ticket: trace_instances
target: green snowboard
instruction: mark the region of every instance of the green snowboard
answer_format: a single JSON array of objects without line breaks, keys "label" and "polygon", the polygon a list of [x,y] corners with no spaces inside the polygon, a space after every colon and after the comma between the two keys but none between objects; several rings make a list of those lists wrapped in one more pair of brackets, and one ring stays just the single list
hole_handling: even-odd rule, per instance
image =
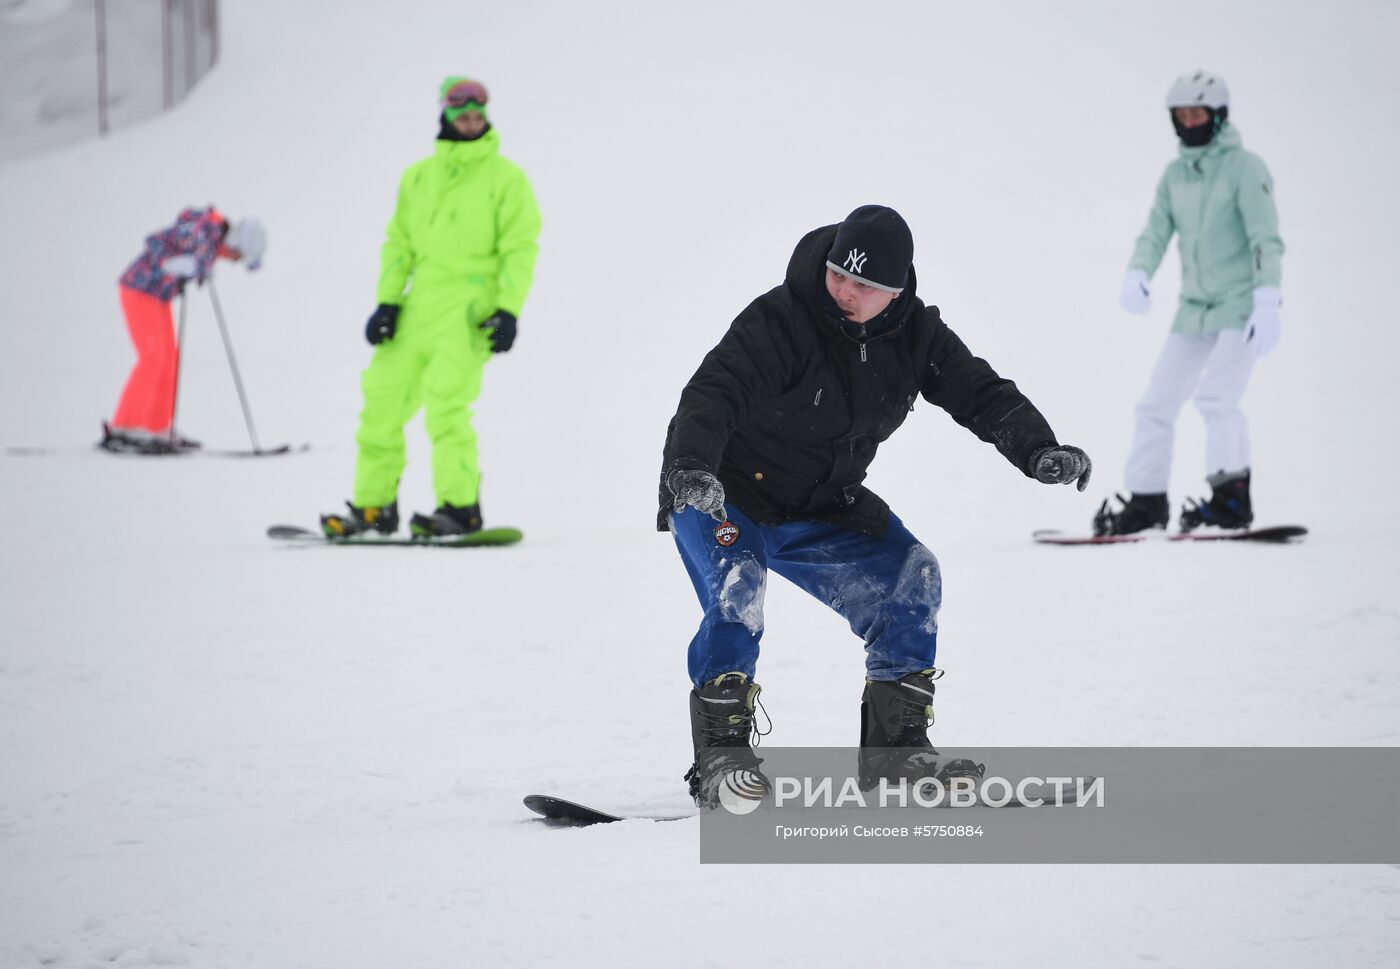
[{"label": "green snowboard", "polygon": [[487,546],[501,546],[514,544],[522,540],[523,534],[519,529],[508,527],[489,528],[463,535],[438,537],[358,536],[331,538],[320,532],[289,525],[272,525],[267,530],[267,537],[291,543],[370,546],[408,546],[453,548]]}]

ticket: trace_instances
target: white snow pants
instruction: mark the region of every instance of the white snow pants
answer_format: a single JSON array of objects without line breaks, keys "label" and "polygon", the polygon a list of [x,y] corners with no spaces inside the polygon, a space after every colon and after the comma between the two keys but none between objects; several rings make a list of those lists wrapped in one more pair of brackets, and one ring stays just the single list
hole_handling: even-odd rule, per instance
[{"label": "white snow pants", "polygon": [[1228,329],[1216,333],[1193,335],[1170,333],[1154,367],[1147,391],[1136,406],[1134,435],[1126,466],[1125,487],[1134,493],[1167,493],[1169,483],[1176,417],[1188,397],[1192,397],[1206,424],[1206,475],[1247,470],[1250,457],[1247,421],[1239,405],[1256,361],[1242,329]]}]

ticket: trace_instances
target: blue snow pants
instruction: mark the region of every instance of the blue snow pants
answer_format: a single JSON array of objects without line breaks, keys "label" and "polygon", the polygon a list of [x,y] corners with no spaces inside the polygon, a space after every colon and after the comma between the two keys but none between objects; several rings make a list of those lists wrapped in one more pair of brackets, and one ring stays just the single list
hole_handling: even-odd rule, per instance
[{"label": "blue snow pants", "polygon": [[696,687],[727,672],[739,671],[753,679],[764,625],[763,604],[769,568],[838,612],[865,643],[867,674],[871,680],[890,680],[934,666],[938,613],[941,603],[941,573],[935,557],[892,513],[886,535],[878,537],[826,523],[806,521],[769,525],[756,523],[731,503],[725,526],[691,507],[670,516],[670,528],[705,614],[689,646],[689,676]]}]

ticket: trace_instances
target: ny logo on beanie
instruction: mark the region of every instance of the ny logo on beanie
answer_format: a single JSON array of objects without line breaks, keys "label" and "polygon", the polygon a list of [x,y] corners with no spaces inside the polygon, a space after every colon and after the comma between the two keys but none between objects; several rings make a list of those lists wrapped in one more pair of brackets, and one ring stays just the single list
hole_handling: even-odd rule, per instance
[{"label": "ny logo on beanie", "polygon": [[827,265],[832,270],[854,276],[867,286],[898,293],[907,285],[913,253],[912,235],[907,225],[897,212],[885,206],[867,205],[853,210],[836,229],[835,238],[827,255]]}]

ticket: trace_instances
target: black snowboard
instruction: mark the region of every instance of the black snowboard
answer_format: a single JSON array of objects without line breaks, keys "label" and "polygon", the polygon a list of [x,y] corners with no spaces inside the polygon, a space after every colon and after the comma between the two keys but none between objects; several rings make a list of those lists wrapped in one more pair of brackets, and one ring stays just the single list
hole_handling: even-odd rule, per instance
[{"label": "black snowboard", "polygon": [[1166,534],[1158,529],[1124,535],[1112,535],[1098,536],[1070,533],[1054,529],[1036,530],[1031,537],[1036,543],[1062,545],[1091,545],[1128,544],[1152,541],[1185,542],[1208,541],[1246,541],[1282,544],[1291,542],[1308,534],[1308,529],[1297,524],[1238,530],[1207,530]]},{"label": "black snowboard", "polygon": [[574,827],[611,823],[627,820],[674,821],[695,817],[695,813],[675,815],[613,814],[601,811],[550,795],[532,794],[524,798],[524,805],[542,818],[546,824],[553,826]]},{"label": "black snowboard", "polygon": [[[609,813],[550,795],[532,794],[524,798],[524,805],[539,816],[550,826],[578,827],[611,823],[628,820],[674,821],[697,817],[699,812],[677,815],[658,815],[635,813]],[[1021,808],[1031,806],[1014,796],[1000,803],[985,803],[980,797],[974,803],[968,804],[945,802],[938,805],[933,809],[1007,808]],[[1064,797],[1057,805],[1052,803],[1043,805],[1047,807],[1075,805],[1078,797],[1071,793]]]}]

